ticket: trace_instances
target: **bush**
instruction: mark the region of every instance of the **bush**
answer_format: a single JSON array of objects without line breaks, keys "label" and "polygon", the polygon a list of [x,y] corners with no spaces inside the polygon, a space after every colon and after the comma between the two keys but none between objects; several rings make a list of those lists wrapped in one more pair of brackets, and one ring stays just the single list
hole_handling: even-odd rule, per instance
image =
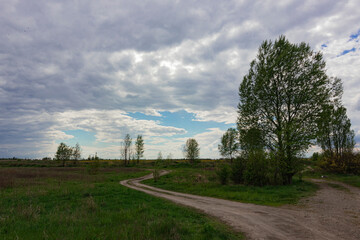
[{"label": "bush", "polygon": [[230,170],[228,165],[226,164],[221,164],[217,170],[216,169],[216,173],[220,182],[222,185],[226,185],[228,182],[230,174]]},{"label": "bush", "polygon": [[230,177],[232,181],[236,184],[243,183],[244,181],[244,172],[246,168],[246,159],[242,157],[237,157],[233,162],[231,166],[231,170]]},{"label": "bush", "polygon": [[360,174],[360,152],[352,153],[354,152],[350,152],[346,153],[343,153],[340,159],[336,159],[336,157],[335,156],[331,156],[327,153],[323,153],[319,156],[317,164],[320,168],[324,169],[324,170],[336,173],[353,174]]},{"label": "bush", "polygon": [[270,183],[269,172],[270,174],[270,168],[268,159],[265,152],[260,150],[252,152],[251,152],[248,157],[247,166],[246,164],[246,169],[244,172],[244,183],[250,185],[263,186]]}]

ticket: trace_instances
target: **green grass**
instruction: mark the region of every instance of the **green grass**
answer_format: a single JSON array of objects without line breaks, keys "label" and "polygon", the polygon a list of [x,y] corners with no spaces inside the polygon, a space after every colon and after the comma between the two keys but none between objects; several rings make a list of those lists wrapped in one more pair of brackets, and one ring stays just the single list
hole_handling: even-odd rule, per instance
[{"label": "green grass", "polygon": [[358,187],[360,188],[360,175],[351,175],[337,174],[333,174],[328,177],[334,180],[342,182],[353,186]]},{"label": "green grass", "polygon": [[327,173],[323,171],[316,171],[314,172],[309,172],[304,175],[304,177],[311,178],[322,178],[322,176],[326,176],[322,179],[327,180],[332,180],[342,182],[346,184],[360,188],[360,175],[347,174],[343,174]]},{"label": "green grass", "polygon": [[305,181],[299,181],[295,179],[293,185],[281,186],[271,186],[259,187],[240,185],[221,185],[216,176],[215,171],[211,168],[207,169],[191,168],[183,168],[181,169],[174,169],[172,173],[161,177],[157,182],[150,180],[144,181],[145,184],[169,190],[187,193],[220,198],[225,199],[257,204],[261,205],[278,206],[286,204],[293,204],[297,203],[299,199],[312,195],[317,190],[317,186],[315,184]]},{"label": "green grass", "polygon": [[[18,176],[11,181],[6,181],[0,188],[0,239],[142,239],[243,239],[242,235],[234,232],[223,224],[198,212],[146,194],[121,186],[118,181],[125,179],[145,175],[146,171],[129,171],[129,169],[101,169],[99,175],[88,175],[84,169],[63,170],[58,174],[61,168],[45,169],[46,174],[36,168],[27,167],[26,169],[19,169],[8,176]],[[0,167],[0,174],[15,170]]]}]

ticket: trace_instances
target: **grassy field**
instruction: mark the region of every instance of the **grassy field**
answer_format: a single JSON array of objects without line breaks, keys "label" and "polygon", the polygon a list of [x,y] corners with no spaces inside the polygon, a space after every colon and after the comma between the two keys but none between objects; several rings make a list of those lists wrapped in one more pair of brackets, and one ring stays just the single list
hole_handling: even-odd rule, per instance
[{"label": "grassy field", "polygon": [[255,204],[274,206],[278,206],[286,204],[295,204],[300,198],[312,195],[317,190],[317,186],[315,184],[305,181],[300,181],[295,178],[293,185],[283,186],[274,186],[256,187],[250,186],[229,184],[224,186],[219,183],[214,168],[185,168],[173,169],[172,173],[161,177],[157,182],[150,180],[144,181],[145,184],[169,190],[200,195],[220,198]]},{"label": "grassy field", "polygon": [[84,167],[49,167],[45,166],[39,167],[0,167],[0,239],[7,239],[243,239],[242,235],[234,232],[223,224],[198,212],[140,192],[120,186],[119,181],[124,179],[141,176],[147,174],[144,170],[132,168],[100,168],[98,175],[89,175]]}]

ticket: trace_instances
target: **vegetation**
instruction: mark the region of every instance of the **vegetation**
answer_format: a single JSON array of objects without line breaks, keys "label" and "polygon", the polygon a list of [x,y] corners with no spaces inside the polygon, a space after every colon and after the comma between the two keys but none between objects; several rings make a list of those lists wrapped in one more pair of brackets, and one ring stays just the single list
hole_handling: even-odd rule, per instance
[{"label": "vegetation", "polygon": [[339,102],[337,102],[331,105],[324,106],[324,110],[318,122],[318,128],[319,134],[317,140],[323,151],[321,155],[322,167],[333,172],[352,173],[360,173],[360,161],[359,154],[354,154],[353,149],[355,145],[354,137],[355,135],[353,130],[351,130],[351,123],[346,114],[346,108],[342,106]]},{"label": "vegetation", "polygon": [[[318,134],[318,127],[317,123],[325,105],[339,98],[338,85],[342,82],[337,79],[329,78],[326,74],[325,62],[320,52],[313,52],[307,43],[291,44],[284,36],[280,36],[275,42],[264,41],[260,47],[256,59],[251,62],[249,72],[244,77],[239,89],[240,102],[238,106],[239,114],[237,124],[240,135],[241,147],[245,152],[245,156],[248,160],[246,165],[253,167],[243,175],[252,174],[273,175],[266,179],[272,179],[281,184],[291,184],[293,176],[300,170],[298,164],[300,155],[312,145]],[[250,152],[255,151],[259,154],[265,150],[271,155],[262,157],[264,161],[255,163],[250,160],[260,161],[256,158],[248,158]],[[268,169],[275,166],[274,172]],[[256,182],[262,185],[268,182]],[[272,164],[266,164],[273,159]]]},{"label": "vegetation", "polygon": [[143,181],[145,184],[173,191],[220,198],[237,201],[262,205],[277,206],[285,204],[294,204],[301,198],[312,195],[317,190],[317,186],[312,183],[295,179],[291,185],[271,186],[272,185],[262,187],[234,184],[231,182],[226,185],[222,185],[216,172],[216,168],[212,167],[201,167],[201,164],[198,167],[182,165],[184,167],[174,168],[172,172],[159,178],[157,182],[150,180]]},{"label": "vegetation", "polygon": [[143,157],[144,151],[144,141],[142,137],[142,135],[138,135],[135,143],[135,153],[137,162],[139,165],[139,160]]},{"label": "vegetation", "polygon": [[76,143],[76,144],[72,151],[73,160],[80,160],[81,158],[81,153],[82,151],[80,146],[79,143]]},{"label": "vegetation", "polygon": [[238,134],[235,128],[229,128],[224,134],[221,138],[221,143],[218,147],[220,154],[225,157],[230,158],[230,162],[232,162],[234,155],[238,153],[239,147],[238,138]]},{"label": "vegetation", "polygon": [[190,163],[195,163],[196,161],[199,157],[200,153],[200,149],[198,144],[196,140],[191,138],[187,140],[185,145],[184,146],[183,150],[186,160],[187,158]]},{"label": "vegetation", "polygon": [[62,162],[63,167],[65,166],[65,162],[71,159],[73,153],[73,149],[65,144],[66,143],[60,143],[59,145],[55,156],[56,160],[58,160]]},{"label": "vegetation", "polygon": [[130,164],[131,154],[131,150],[132,140],[129,134],[126,134],[122,143],[121,149],[121,153],[122,157],[124,160],[124,164],[126,165]]},{"label": "vegetation", "polygon": [[0,168],[0,235],[2,239],[120,239],[180,239],[242,239],[241,235],[233,232],[222,224],[197,212],[119,185],[119,180],[143,176],[146,172],[131,168],[100,168],[98,175],[88,175],[83,167],[52,168],[35,168],[31,167],[23,168],[16,168]]}]

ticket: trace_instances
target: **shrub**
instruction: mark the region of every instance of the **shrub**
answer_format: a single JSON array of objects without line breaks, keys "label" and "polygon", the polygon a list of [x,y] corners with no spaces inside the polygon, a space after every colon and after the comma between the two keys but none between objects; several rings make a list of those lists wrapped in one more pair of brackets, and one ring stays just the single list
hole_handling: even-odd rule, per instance
[{"label": "shrub", "polygon": [[217,170],[216,169],[216,173],[220,182],[222,185],[226,185],[228,182],[230,174],[230,170],[228,165],[226,164],[221,164]]},{"label": "shrub", "polygon": [[250,153],[249,154],[245,172],[244,173],[244,183],[250,185],[263,186],[270,183],[269,174],[270,167],[269,166],[269,162],[265,152],[261,150],[257,150]]},{"label": "shrub", "polygon": [[244,172],[246,168],[246,159],[243,157],[237,157],[233,162],[231,165],[231,170],[230,177],[233,182],[237,184],[245,182],[244,181]]}]

